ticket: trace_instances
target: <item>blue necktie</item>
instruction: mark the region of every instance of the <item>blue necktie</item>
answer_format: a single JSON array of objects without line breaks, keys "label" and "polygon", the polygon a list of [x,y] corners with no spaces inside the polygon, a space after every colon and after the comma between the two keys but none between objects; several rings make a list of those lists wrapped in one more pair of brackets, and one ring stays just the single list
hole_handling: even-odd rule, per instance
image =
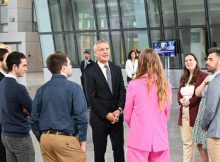
[{"label": "blue necktie", "polygon": [[107,65],[103,66],[107,69],[106,70],[107,82],[112,93],[112,79],[110,70],[108,66]]}]

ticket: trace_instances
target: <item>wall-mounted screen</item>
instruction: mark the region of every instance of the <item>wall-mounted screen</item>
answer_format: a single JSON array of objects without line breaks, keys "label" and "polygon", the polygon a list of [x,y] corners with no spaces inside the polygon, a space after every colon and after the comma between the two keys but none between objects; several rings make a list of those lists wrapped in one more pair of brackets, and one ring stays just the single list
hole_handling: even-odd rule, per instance
[{"label": "wall-mounted screen", "polygon": [[177,44],[175,40],[171,40],[169,41],[157,41],[153,42],[153,48],[157,51],[159,55],[164,56],[168,56],[172,57],[176,56],[177,46]]}]

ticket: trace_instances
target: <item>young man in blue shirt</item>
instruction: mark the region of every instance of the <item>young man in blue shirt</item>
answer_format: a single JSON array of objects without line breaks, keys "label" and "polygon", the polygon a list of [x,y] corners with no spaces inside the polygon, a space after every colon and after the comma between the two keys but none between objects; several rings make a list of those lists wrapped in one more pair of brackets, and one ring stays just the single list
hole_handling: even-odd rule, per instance
[{"label": "young man in blue shirt", "polygon": [[23,77],[27,71],[27,63],[25,55],[19,52],[13,52],[9,54],[6,60],[6,64],[8,69],[8,73],[5,77],[0,83],[0,96],[1,100],[0,105],[0,119],[2,126],[2,141],[6,149],[6,156],[7,162],[35,162],[35,154],[33,145],[32,140],[29,133],[30,129],[30,124],[29,120],[27,116],[31,111],[31,107],[32,101],[24,85],[19,84],[17,78],[19,77]]},{"label": "young man in blue shirt", "polygon": [[53,162],[57,161],[62,162],[86,162],[86,138],[88,121],[87,112],[87,106],[85,97],[81,88],[79,85],[71,81],[66,78],[72,75],[72,67],[69,59],[65,54],[61,53],[56,53],[51,55],[47,59],[47,66],[50,71],[53,75],[50,81],[49,81],[37,90],[32,108],[33,110],[31,115],[32,125],[32,129],[35,135],[40,142],[41,151],[44,161],[49,162]]}]

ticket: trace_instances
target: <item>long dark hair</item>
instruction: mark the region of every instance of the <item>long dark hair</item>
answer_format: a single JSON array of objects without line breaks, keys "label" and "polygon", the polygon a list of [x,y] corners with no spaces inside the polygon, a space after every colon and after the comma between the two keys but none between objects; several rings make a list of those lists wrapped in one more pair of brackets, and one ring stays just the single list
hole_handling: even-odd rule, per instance
[{"label": "long dark hair", "polygon": [[[191,56],[194,58],[197,63],[195,69],[194,69],[192,78],[189,83],[190,85],[194,85],[196,81],[197,74],[199,73],[200,69],[199,64],[198,66],[198,61],[195,55],[196,54],[191,53],[187,53],[186,55],[185,53],[184,60],[185,62],[185,58],[190,55]],[[182,77],[181,75],[180,83],[180,87],[186,86],[184,85],[188,82],[190,75],[190,71],[185,67],[187,66],[184,66],[183,73]]]},{"label": "long dark hair", "polygon": [[128,55],[128,59],[132,60],[131,55],[131,54],[136,51],[132,50],[130,51],[129,51]]}]

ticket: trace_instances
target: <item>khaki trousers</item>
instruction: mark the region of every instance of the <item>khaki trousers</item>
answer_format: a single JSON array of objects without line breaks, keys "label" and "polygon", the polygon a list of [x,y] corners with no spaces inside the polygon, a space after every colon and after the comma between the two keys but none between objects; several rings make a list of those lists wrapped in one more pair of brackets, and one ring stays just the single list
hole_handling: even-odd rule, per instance
[{"label": "khaki trousers", "polygon": [[40,141],[40,143],[41,151],[44,162],[86,162],[86,153],[81,150],[79,139],[77,137],[71,136],[58,135],[50,134],[42,134]]},{"label": "khaki trousers", "polygon": [[211,161],[212,162],[220,162],[220,138],[208,138],[208,151]]},{"label": "khaki trousers", "polygon": [[183,143],[183,162],[194,162],[194,145],[192,139],[192,129],[194,128],[190,127],[190,125],[189,108],[187,107],[183,107],[182,112],[182,126],[180,127]]}]

